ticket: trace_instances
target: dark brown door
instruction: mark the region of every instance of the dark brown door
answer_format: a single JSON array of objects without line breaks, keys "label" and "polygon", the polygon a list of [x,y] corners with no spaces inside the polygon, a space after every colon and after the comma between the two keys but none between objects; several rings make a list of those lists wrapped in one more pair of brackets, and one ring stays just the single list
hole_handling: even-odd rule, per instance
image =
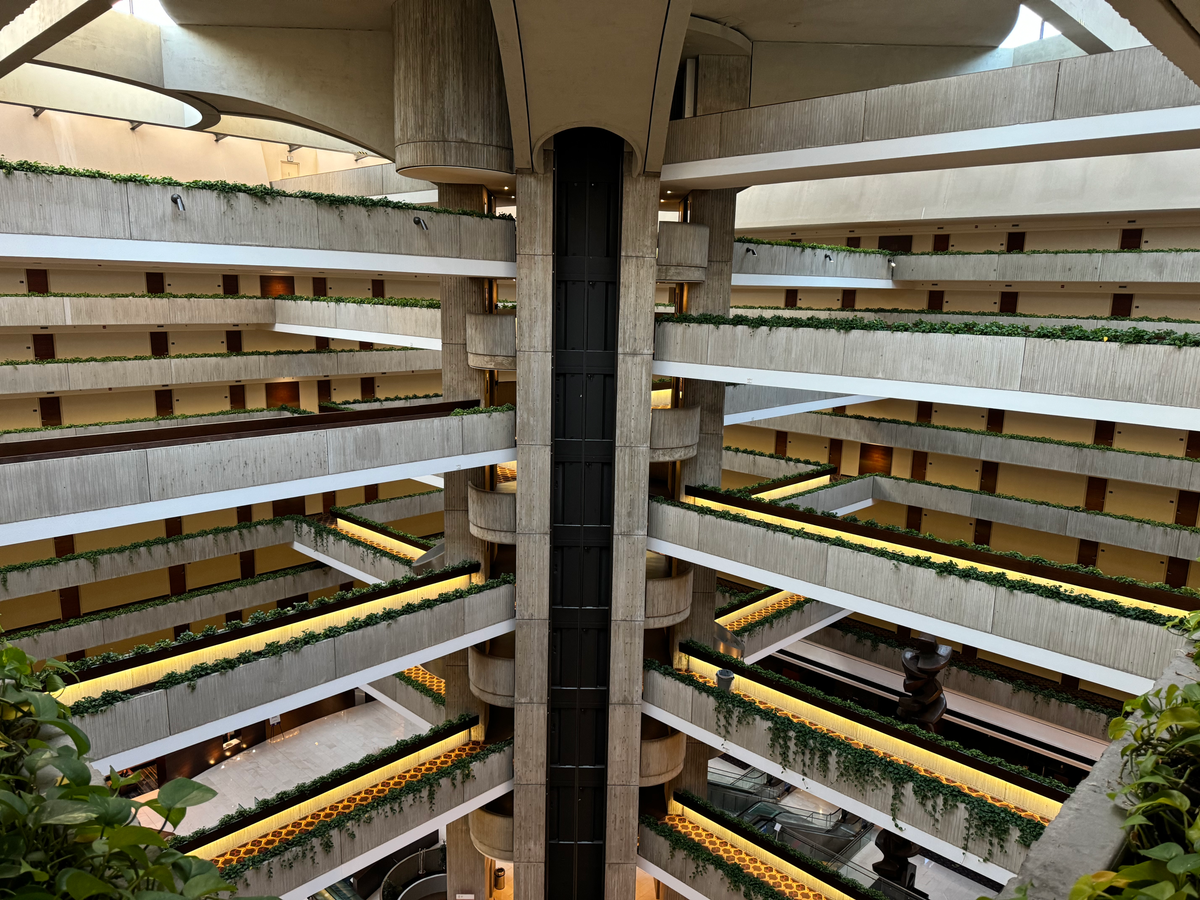
[{"label": "dark brown door", "polygon": [[327,379],[317,381],[318,404],[332,403],[331,388],[331,381]]},{"label": "dark brown door", "polygon": [[1000,297],[999,312],[1004,313],[1016,313],[1018,310],[1019,292],[1001,292]]},{"label": "dark brown door", "polygon": [[1012,253],[1015,252],[1023,252],[1025,248],[1025,232],[1007,232],[1006,252]]},{"label": "dark brown door", "polygon": [[912,250],[913,235],[884,235],[879,238],[878,249],[900,253],[910,253]]},{"label": "dark brown door", "polygon": [[926,401],[918,401],[917,405],[916,422],[921,423],[928,424],[932,423],[932,419],[933,407],[932,402]]},{"label": "dark brown door", "polygon": [[149,294],[161,295],[166,293],[165,288],[165,277],[164,273],[158,272],[145,272],[146,286],[146,292]]},{"label": "dark brown door", "polygon": [[51,396],[39,398],[39,406],[40,418],[42,427],[58,427],[63,424],[61,410],[61,402],[59,397]]},{"label": "dark brown door", "polygon": [[829,445],[829,455],[828,462],[840,472],[843,444],[842,439],[831,439]]},{"label": "dark brown door", "polygon": [[245,390],[245,386],[240,384],[229,385],[229,391],[230,409],[246,409]]},{"label": "dark brown door", "polygon": [[933,246],[932,248],[934,252],[948,252],[950,248],[950,235],[943,233],[933,235]]},{"label": "dark brown door", "polygon": [[844,245],[848,248],[857,249],[861,247],[861,236],[848,236]]},{"label": "dark brown door", "polygon": [[1095,424],[1093,444],[1099,446],[1112,447],[1115,434],[1115,423],[1101,420],[1097,420]]},{"label": "dark brown door", "polygon": [[918,506],[908,505],[906,512],[906,528],[911,531],[922,532],[923,508]]},{"label": "dark brown door", "polygon": [[330,339],[327,337],[317,336],[315,339],[315,350],[330,350]]},{"label": "dark brown door", "polygon": [[1190,527],[1194,527],[1197,523],[1198,513],[1200,513],[1200,493],[1184,490],[1180,490],[1177,498],[1175,524]]},{"label": "dark brown door", "polygon": [[45,294],[50,292],[48,275],[48,271],[44,269],[26,269],[26,284],[28,293],[34,293]]},{"label": "dark brown door", "polygon": [[275,382],[266,384],[266,402],[267,408],[277,408],[283,406],[299,408],[300,402],[300,387],[299,382]]},{"label": "dark brown door", "polygon": [[281,499],[273,501],[272,506],[273,516],[277,517],[288,515],[305,515],[305,497],[298,497]]},{"label": "dark brown door", "polygon": [[893,452],[892,447],[864,443],[860,445],[859,474],[880,474],[891,475]]},{"label": "dark brown door", "polygon": [[1110,314],[1111,317],[1124,318],[1128,318],[1132,316],[1134,295],[1127,293],[1116,293],[1112,295],[1112,304]]},{"label": "dark brown door", "polygon": [[1107,493],[1107,479],[1093,477],[1089,477],[1087,481],[1085,500],[1085,509],[1093,511],[1103,511]]},{"label": "dark brown door", "polygon": [[979,490],[986,493],[995,493],[997,488],[998,478],[998,462],[984,460],[981,464],[980,472],[981,474]]},{"label": "dark brown door", "polygon": [[55,340],[53,334],[33,334],[33,347],[35,360],[51,360],[56,359]]},{"label": "dark brown door", "polygon": [[784,306],[787,308],[793,308],[797,307],[798,301],[798,289],[787,289],[785,293],[785,302]]},{"label": "dark brown door", "polygon": [[173,393],[171,389],[161,389],[155,391],[155,395],[156,417],[164,417],[174,415],[173,402]]},{"label": "dark brown door", "polygon": [[266,275],[260,275],[260,293],[262,297],[295,296],[295,281],[294,276]]},{"label": "dark brown door", "polygon": [[788,440],[788,432],[784,430],[775,430],[775,439],[774,454],[781,456],[787,456]]},{"label": "dark brown door", "polygon": [[1185,586],[1188,580],[1190,566],[1190,562],[1187,558],[1169,557],[1166,570],[1165,582],[1168,586],[1177,588]]},{"label": "dark brown door", "polygon": [[928,459],[928,455],[926,451],[914,451],[912,455],[912,459],[911,480],[926,481]]},{"label": "dark brown door", "polygon": [[243,335],[241,330],[227,330],[225,342],[226,346],[226,351],[232,353],[239,353],[243,352]]},{"label": "dark brown door", "polygon": [[376,396],[376,388],[375,379],[372,375],[360,378],[360,399],[374,399]]},{"label": "dark brown door", "polygon": [[988,546],[990,543],[990,538],[992,526],[992,522],[984,519],[977,519],[975,525],[972,543],[982,546]]},{"label": "dark brown door", "polygon": [[856,290],[850,289],[843,289],[841,299],[841,309],[854,309],[856,304]]},{"label": "dark brown door", "polygon": [[235,274],[222,274],[222,286],[224,295],[238,295],[240,292],[239,275]]},{"label": "dark brown door", "polygon": [[312,282],[312,295],[315,297],[324,297],[328,296],[327,277],[313,277]]},{"label": "dark brown door", "polygon": [[1193,431],[1189,431],[1185,449],[1185,458],[1200,458],[1200,432]]},{"label": "dark brown door", "polygon": [[927,309],[940,311],[944,309],[944,291],[938,290],[932,290],[928,291]]},{"label": "dark brown door", "polygon": [[1080,539],[1077,556],[1077,565],[1092,567],[1096,565],[1098,558],[1099,547],[1098,542],[1084,539]]},{"label": "dark brown door", "polygon": [[987,414],[986,425],[986,431],[994,433],[1003,433],[1004,428],[1005,410],[999,409],[989,409]]},{"label": "dark brown door", "polygon": [[385,281],[382,279],[373,279],[371,283],[372,295],[373,298],[382,298],[386,297],[386,290]]},{"label": "dark brown door", "polygon": [[1140,229],[1122,229],[1121,232],[1119,249],[1124,250],[1134,250],[1141,249],[1143,242],[1143,231]]},{"label": "dark brown door", "polygon": [[169,355],[169,332],[150,332],[150,341],[151,355],[155,357],[165,357]]}]

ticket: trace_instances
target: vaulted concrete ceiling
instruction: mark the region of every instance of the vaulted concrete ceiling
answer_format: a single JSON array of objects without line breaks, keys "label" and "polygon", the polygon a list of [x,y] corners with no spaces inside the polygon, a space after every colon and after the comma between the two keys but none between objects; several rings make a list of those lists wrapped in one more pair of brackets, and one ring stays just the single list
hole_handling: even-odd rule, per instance
[{"label": "vaulted concrete ceiling", "polygon": [[735,28],[752,41],[777,42],[810,42],[972,46],[995,47],[1004,41],[1016,22],[1021,0],[694,0],[692,14]]}]

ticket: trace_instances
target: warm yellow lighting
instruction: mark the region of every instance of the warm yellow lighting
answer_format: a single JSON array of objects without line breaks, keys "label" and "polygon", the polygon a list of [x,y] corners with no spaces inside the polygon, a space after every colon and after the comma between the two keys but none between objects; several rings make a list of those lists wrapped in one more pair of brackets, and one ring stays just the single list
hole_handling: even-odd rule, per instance
[{"label": "warm yellow lighting", "polygon": [[660,389],[652,390],[651,394],[652,402],[652,408],[657,409],[671,408],[673,388]]},{"label": "warm yellow lighting", "polygon": [[284,642],[305,632],[319,632],[329,627],[344,624],[352,619],[388,609],[403,607],[469,585],[470,576],[463,575],[418,588],[398,592],[351,607],[280,626],[266,631],[189,652],[184,652],[168,658],[75,684],[69,684],[57,698],[68,705],[86,697],[95,697],[109,690],[124,691],[157,681],[170,672],[184,671],[200,663],[234,657],[245,651],[258,651],[271,642]]},{"label": "warm yellow lighting", "polygon": [[715,620],[721,625],[735,632],[740,628],[761,617],[784,607],[792,606],[806,599],[789,591],[779,591],[751,604],[719,618]]},{"label": "warm yellow lighting", "polygon": [[1181,613],[1181,609],[1140,600],[1119,594],[1093,589],[1019,572],[999,566],[990,565],[953,556],[948,553],[939,553],[843,531],[837,528],[798,521],[712,500],[690,497],[688,501],[695,505],[729,511],[752,519],[779,525],[797,532],[839,539],[865,547],[884,549],[904,556],[928,558],[936,562],[952,562],[965,568],[972,568],[982,572],[1002,573],[1012,580],[1050,586],[1069,593],[1101,600],[1111,600],[1126,606],[1150,609],[1173,618]]},{"label": "warm yellow lighting", "polygon": [[410,560],[418,558],[426,552],[426,548],[416,546],[402,540],[362,526],[341,518],[336,518],[335,523],[336,530]]},{"label": "warm yellow lighting", "polygon": [[754,499],[759,500],[773,500],[787,497],[820,487],[826,486],[831,483],[831,474],[818,477],[787,485],[761,492],[752,492]]}]

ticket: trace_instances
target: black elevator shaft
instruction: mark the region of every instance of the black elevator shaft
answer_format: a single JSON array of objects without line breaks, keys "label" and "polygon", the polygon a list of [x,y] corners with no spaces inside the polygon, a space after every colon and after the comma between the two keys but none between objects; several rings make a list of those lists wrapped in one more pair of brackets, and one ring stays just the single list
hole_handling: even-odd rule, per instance
[{"label": "black elevator shaft", "polygon": [[599,129],[574,129],[556,135],[554,158],[554,260],[553,417],[551,475],[550,669],[548,718],[546,892],[554,900],[602,900],[604,880],[609,648],[612,573],[613,469],[616,417],[616,381],[623,139]]}]

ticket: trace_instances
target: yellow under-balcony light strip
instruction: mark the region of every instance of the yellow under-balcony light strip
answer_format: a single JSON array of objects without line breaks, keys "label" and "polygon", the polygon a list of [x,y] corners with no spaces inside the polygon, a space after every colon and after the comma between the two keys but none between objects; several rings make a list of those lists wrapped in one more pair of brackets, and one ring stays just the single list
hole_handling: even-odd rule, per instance
[{"label": "yellow under-balcony light strip", "polygon": [[370,544],[410,560],[416,559],[427,552],[426,548],[417,546],[378,531],[372,530],[345,519],[337,518],[334,523],[337,530]]},{"label": "yellow under-balcony light strip", "polygon": [[284,642],[307,632],[319,632],[329,627],[343,625],[351,620],[387,609],[403,607],[450,591],[470,586],[470,575],[461,575],[437,583],[400,592],[322,615],[282,625],[276,628],[177,655],[79,683],[68,684],[58,699],[68,705],[86,697],[96,697],[107,691],[124,691],[155,682],[171,672],[182,672],[200,663],[235,657],[245,651],[259,651],[269,643]]},{"label": "yellow under-balcony light strip", "polygon": [[367,773],[351,781],[296,804],[268,818],[255,822],[232,834],[192,850],[188,854],[204,859],[214,859],[263,835],[304,819],[324,808],[360,793],[386,780],[445,754],[468,743],[471,730],[466,729],[429,747]]},{"label": "yellow under-balcony light strip", "polygon": [[670,408],[671,404],[673,389],[671,388],[652,390],[651,395],[653,409],[663,409]]},{"label": "yellow under-balcony light strip", "polygon": [[[1062,804],[1033,791],[1017,786],[999,777],[947,758],[932,750],[920,747],[741,676],[735,672],[734,691],[769,711],[801,718],[805,724],[818,727],[838,738],[893,758],[977,796],[1011,807],[1014,811],[1048,822],[1058,814]],[[690,671],[710,684],[715,684],[715,673],[718,667],[700,659],[687,657]]]},{"label": "yellow under-balcony light strip", "polygon": [[697,842],[716,855],[740,867],[750,875],[769,885],[789,897],[799,900],[853,900],[847,894],[826,884],[815,876],[768,852],[711,820],[672,800],[669,805],[670,813],[665,821],[673,830]]},{"label": "yellow under-balcony light strip", "polygon": [[793,605],[806,599],[790,591],[779,591],[760,600],[717,619],[717,623],[735,632],[749,623],[772,613],[779,609]]},{"label": "yellow under-balcony light strip", "polygon": [[702,498],[688,497],[689,502],[695,505],[728,511],[753,519],[779,525],[794,531],[838,539],[865,547],[878,548],[911,557],[925,557],[937,562],[951,562],[962,567],[1003,574],[1011,580],[1051,586],[1062,591],[1101,600],[1111,600],[1126,606],[1149,609],[1170,617],[1177,617],[1183,610],[1114,593],[1084,587],[949,555],[847,532],[838,529],[795,520]]},{"label": "yellow under-balcony light strip", "polygon": [[780,499],[802,493],[809,490],[829,485],[831,481],[832,475],[826,475],[779,487],[759,493],[751,491],[755,500],[771,500]]}]

